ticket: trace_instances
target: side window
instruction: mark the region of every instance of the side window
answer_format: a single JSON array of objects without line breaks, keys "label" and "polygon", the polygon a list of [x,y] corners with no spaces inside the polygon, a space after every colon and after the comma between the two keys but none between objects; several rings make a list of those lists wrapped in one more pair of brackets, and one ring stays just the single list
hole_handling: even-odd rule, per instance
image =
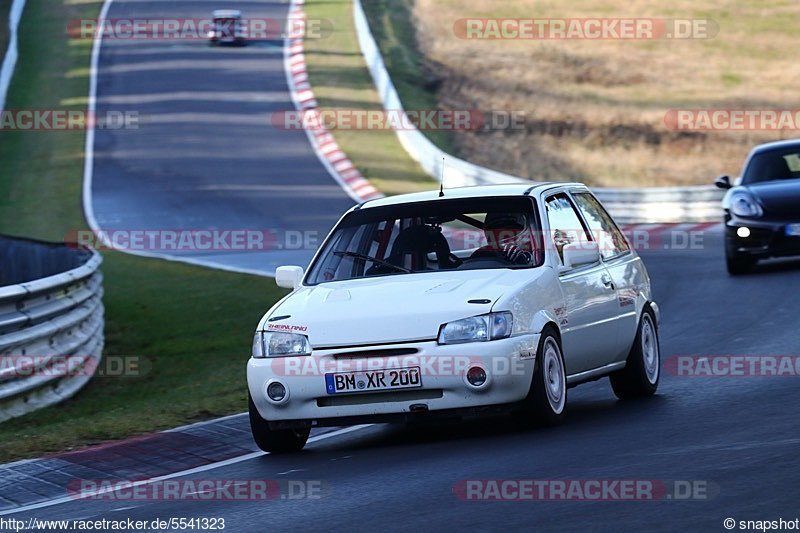
[{"label": "side window", "polygon": [[563,247],[567,244],[579,242],[586,242],[588,239],[583,226],[571,202],[566,194],[562,193],[549,197],[545,202],[546,209],[549,222],[552,241],[557,250],[562,263],[563,263]]},{"label": "side window", "polygon": [[610,216],[595,197],[591,193],[582,192],[573,193],[573,197],[592,233],[593,239],[598,242],[601,255],[605,260],[629,251],[630,247],[623,235]]}]

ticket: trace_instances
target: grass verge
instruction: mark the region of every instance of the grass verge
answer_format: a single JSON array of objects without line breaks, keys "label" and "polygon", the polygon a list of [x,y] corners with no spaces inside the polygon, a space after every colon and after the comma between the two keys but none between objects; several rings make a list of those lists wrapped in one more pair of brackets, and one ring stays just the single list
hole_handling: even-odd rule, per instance
[{"label": "grass verge", "polygon": [[[309,19],[331,21],[334,32],[319,39],[307,39],[305,43],[308,75],[310,82],[320,106],[328,110],[382,110],[382,104],[360,51],[354,27],[351,0],[311,0],[304,6]],[[359,130],[340,129],[333,132],[339,145],[366,177],[385,194],[395,194],[435,188],[435,183],[405,152],[393,131]],[[407,109],[435,109],[435,99],[428,94],[413,92],[419,95],[418,99],[404,97],[410,84],[415,83],[415,76],[409,75],[395,77],[398,89]],[[412,56],[398,57],[390,61],[390,67],[398,69],[392,73],[411,71],[415,66]],[[395,41],[404,37],[392,31],[393,21],[386,17],[383,21],[387,40]],[[446,145],[447,139],[439,135],[436,140]],[[388,2],[375,2],[384,5],[389,13]],[[378,8],[370,4],[370,11]]]},{"label": "grass verge", "polygon": [[[800,5],[790,0],[742,0],[729,10],[713,0],[676,0],[669,2],[614,0],[518,0],[510,3],[493,0],[397,0],[411,9],[393,9],[394,14],[412,21],[417,39],[398,39],[390,55],[403,55],[402,47],[421,52],[441,81],[438,85],[418,84],[419,91],[434,86],[438,100],[452,106],[516,112],[525,117],[523,126],[486,131],[456,132],[456,154],[481,165],[537,180],[580,180],[596,186],[664,186],[710,184],[717,174],[736,174],[752,144],[795,136],[796,130],[740,130],[729,128],[701,131],[667,124],[670,110],[790,110],[796,107],[793,94],[800,79],[792,54],[784,52],[793,48]],[[672,30],[672,19],[691,23],[698,30],[691,38],[619,39],[611,32],[608,39],[558,38],[519,38],[493,39],[491,30],[465,39],[455,21],[473,19],[573,20],[629,19],[633,17],[664,19],[668,30]]]},{"label": "grass verge", "polygon": [[[488,114],[525,116],[522,126],[437,134],[426,130],[425,134],[444,150],[480,165],[535,180],[582,181],[594,186],[629,187],[710,184],[716,174],[736,174],[751,145],[794,135],[793,131],[695,131],[671,128],[664,121],[672,109],[719,109],[794,110],[791,94],[800,77],[789,53],[794,37],[792,23],[800,8],[790,0],[740,2],[735,10],[721,10],[713,0],[677,0],[668,5],[641,1],[632,13],[629,2],[580,0],[566,4],[557,0],[524,0],[508,3],[485,0],[362,0],[374,36],[406,109],[479,109]],[[454,32],[454,22],[465,17],[514,19],[629,18],[635,16],[698,21],[710,28],[703,38],[639,40],[543,39],[463,39]],[[352,23],[351,1],[308,2],[309,16],[332,19],[337,30],[333,39],[320,40],[308,63],[314,89],[340,89],[322,103],[327,106],[372,108],[374,88],[363,86],[361,60]],[[372,136],[337,133],[357,167],[369,168],[384,156],[396,158],[403,148],[389,142],[375,143],[376,152],[363,153]],[[335,44],[336,63],[325,56],[329,41]],[[350,89],[358,89],[363,96],[350,101]]]},{"label": "grass verge", "polygon": [[[253,326],[267,307],[285,293],[267,278],[227,273],[176,263],[146,259],[118,253],[104,253],[106,328],[106,355],[138,356],[142,375],[121,378],[97,377],[73,398],[61,404],[0,424],[0,461],[20,459],[167,428],[188,422],[247,410],[244,372]],[[59,241],[72,229],[85,228],[80,199],[83,171],[84,131],[35,132],[1,131],[0,142],[0,232]],[[87,102],[91,42],[68,40],[65,21],[78,18],[97,18],[101,3],[82,0],[57,0],[50,2],[30,2],[26,8],[20,42],[21,57],[9,94],[8,108],[84,109]]]}]

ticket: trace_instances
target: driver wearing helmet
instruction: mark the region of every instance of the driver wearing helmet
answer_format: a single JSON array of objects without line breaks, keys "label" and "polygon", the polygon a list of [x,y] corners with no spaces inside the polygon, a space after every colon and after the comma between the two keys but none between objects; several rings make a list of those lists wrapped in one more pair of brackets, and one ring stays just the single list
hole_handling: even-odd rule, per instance
[{"label": "driver wearing helmet", "polygon": [[486,215],[483,228],[487,244],[474,252],[470,258],[483,257],[499,257],[515,265],[527,265],[531,263],[533,257],[531,251],[531,239],[526,217],[521,213],[505,213],[491,212]]}]

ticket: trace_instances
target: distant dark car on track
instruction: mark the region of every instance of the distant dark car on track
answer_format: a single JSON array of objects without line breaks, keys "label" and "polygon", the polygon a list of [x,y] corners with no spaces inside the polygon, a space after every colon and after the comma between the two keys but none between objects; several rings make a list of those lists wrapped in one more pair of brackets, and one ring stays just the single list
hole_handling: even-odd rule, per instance
[{"label": "distant dark car on track", "polygon": [[246,44],[245,34],[243,25],[241,12],[237,10],[226,9],[213,11],[212,18],[213,27],[208,34],[211,45],[227,44],[231,45],[242,46]]},{"label": "distant dark car on track", "polygon": [[728,272],[734,275],[746,273],[761,259],[790,256],[800,256],[800,139],[763,144],[754,148],[747,157],[741,176],[733,184],[728,176],[719,176],[714,185],[727,191],[723,200],[725,231],[726,260]]}]

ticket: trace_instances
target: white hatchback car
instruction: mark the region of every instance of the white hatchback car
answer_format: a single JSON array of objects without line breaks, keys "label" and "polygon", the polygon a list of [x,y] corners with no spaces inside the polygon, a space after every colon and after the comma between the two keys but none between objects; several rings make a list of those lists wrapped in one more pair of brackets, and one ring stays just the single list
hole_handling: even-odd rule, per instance
[{"label": "white hatchback car", "polygon": [[470,187],[389,197],[354,206],[342,217],[316,253],[307,272],[296,266],[280,267],[276,273],[277,284],[294,290],[270,309],[258,324],[247,369],[251,428],[257,445],[267,452],[287,452],[302,449],[312,427],[373,422],[409,421],[507,411],[526,419],[555,425],[564,417],[568,387],[610,375],[614,393],[621,399],[655,394],[659,379],[658,307],[652,300],[650,280],[641,260],[595,196],[582,184],[543,183],[537,184]]}]

